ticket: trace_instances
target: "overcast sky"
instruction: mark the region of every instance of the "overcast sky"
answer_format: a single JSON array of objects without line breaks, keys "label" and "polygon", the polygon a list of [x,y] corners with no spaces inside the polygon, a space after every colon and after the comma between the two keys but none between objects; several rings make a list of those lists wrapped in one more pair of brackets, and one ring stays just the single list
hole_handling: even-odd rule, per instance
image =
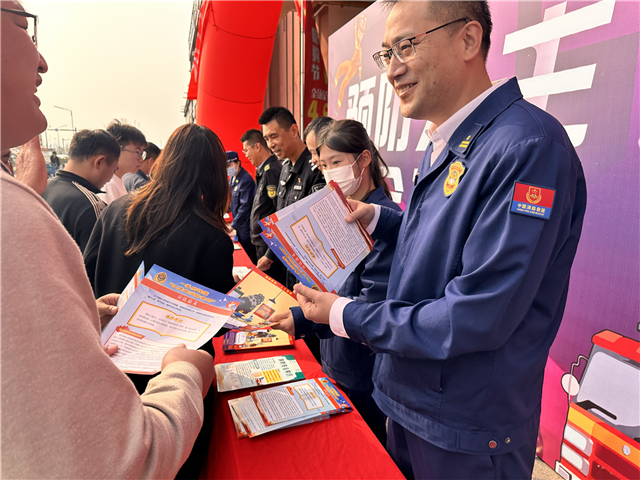
[{"label": "overcast sky", "polygon": [[[47,61],[49,68],[38,91],[42,104],[41,108],[48,120],[49,128],[71,128],[71,118],[69,112],[57,109],[54,105],[72,109],[75,128],[103,128],[114,118],[124,119],[142,130],[148,140],[162,147],[173,130],[185,122],[182,112],[189,80],[188,42],[192,5],[192,1],[152,2],[81,1],[65,2],[24,0],[26,11],[39,15],[38,36],[39,49]],[[48,131],[49,142],[57,141],[57,133]],[[60,132],[61,138],[71,138],[71,132]]]}]

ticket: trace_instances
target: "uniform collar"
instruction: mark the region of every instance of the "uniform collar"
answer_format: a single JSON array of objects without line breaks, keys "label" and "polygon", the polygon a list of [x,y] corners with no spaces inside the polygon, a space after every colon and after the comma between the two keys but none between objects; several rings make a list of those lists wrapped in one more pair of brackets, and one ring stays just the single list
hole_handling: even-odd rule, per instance
[{"label": "uniform collar", "polygon": [[291,173],[296,174],[300,173],[300,172],[304,167],[304,163],[309,164],[311,157],[309,150],[306,147],[300,155],[296,162],[291,169]]},{"label": "uniform collar", "polygon": [[93,193],[97,194],[103,192],[90,182],[84,178],[78,175],[68,171],[64,170],[58,170],[56,173],[56,177],[63,181],[70,182],[68,183],[75,182],[86,188]]},{"label": "uniform collar", "polygon": [[270,164],[273,160],[277,158],[275,155],[271,155],[259,166],[256,169],[259,175],[262,175],[266,166],[266,165]]},{"label": "uniform collar", "polygon": [[485,128],[498,116],[512,104],[516,101],[523,98],[517,82],[517,79],[514,77],[510,79],[492,87],[486,97],[464,118],[451,135],[448,142],[448,149],[459,157],[466,158],[472,148],[474,141]]}]

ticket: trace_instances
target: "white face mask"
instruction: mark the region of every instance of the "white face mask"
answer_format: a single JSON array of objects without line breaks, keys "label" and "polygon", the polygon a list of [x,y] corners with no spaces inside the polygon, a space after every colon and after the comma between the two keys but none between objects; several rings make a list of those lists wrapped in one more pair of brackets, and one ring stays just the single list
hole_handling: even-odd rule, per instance
[{"label": "white face mask", "polygon": [[229,167],[227,170],[228,174],[230,177],[234,177],[237,173],[237,170],[235,166],[233,167]]},{"label": "white face mask", "polygon": [[332,169],[325,169],[323,173],[326,181],[328,184],[332,180],[338,184],[345,196],[351,195],[357,191],[361,183],[362,178],[362,174],[356,179],[353,173],[353,165],[356,164],[361,155],[360,153],[352,164]]}]

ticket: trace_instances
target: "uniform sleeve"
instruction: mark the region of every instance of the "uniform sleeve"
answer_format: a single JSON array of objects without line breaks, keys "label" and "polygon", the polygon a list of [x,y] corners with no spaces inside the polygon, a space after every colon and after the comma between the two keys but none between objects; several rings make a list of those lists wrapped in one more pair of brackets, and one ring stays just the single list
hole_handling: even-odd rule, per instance
[{"label": "uniform sleeve", "polygon": [[272,167],[264,172],[262,177],[264,185],[267,191],[267,195],[270,200],[273,204],[274,210],[277,206],[277,197],[276,193],[278,184],[279,183],[280,173],[281,170]]},{"label": "uniform sleeve", "polygon": [[251,210],[255,193],[255,182],[251,179],[245,177],[239,188],[240,188],[239,199],[239,205],[237,213],[233,219],[232,225],[236,230],[245,226],[248,227],[250,223]]},{"label": "uniform sleeve", "polygon": [[364,302],[371,303],[378,302],[386,299],[390,271],[395,251],[395,241],[388,241],[377,239],[374,243],[373,249],[365,259],[364,269],[361,274],[360,279],[362,286],[361,290],[357,299]]},{"label": "uniform sleeve", "polygon": [[326,186],[326,181],[321,171],[317,168],[312,168],[311,172],[311,176],[310,183],[311,187],[308,194],[314,193]]},{"label": "uniform sleeve", "polygon": [[321,324],[317,324],[307,319],[306,318],[300,307],[292,307],[290,310],[294,319],[295,337],[296,339],[309,337],[315,334],[320,338],[329,338],[334,336],[329,325]]},{"label": "uniform sleeve", "polygon": [[[442,298],[425,300],[415,304],[394,299],[369,305],[360,301],[348,303],[344,311],[344,325],[350,338],[366,343],[376,352],[391,353],[410,358],[444,359],[471,352],[496,349],[505,344],[531,308],[546,308],[532,303],[547,269],[554,268],[562,273],[557,275],[558,288],[565,288],[573,255],[565,252],[575,249],[580,233],[586,195],[582,170],[578,160],[564,147],[546,138],[536,138],[519,143],[508,149],[493,169],[476,203],[475,222],[471,229],[461,255],[462,271],[447,284]],[[554,205],[549,221],[509,212],[515,181],[555,189]],[[428,281],[429,271],[423,277],[415,281]]]}]

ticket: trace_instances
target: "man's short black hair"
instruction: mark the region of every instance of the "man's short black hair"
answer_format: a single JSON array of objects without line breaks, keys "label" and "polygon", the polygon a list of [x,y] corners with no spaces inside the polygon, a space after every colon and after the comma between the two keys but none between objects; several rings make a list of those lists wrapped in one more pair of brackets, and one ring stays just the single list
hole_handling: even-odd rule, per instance
[{"label": "man's short black hair", "polygon": [[[445,23],[461,18],[466,18],[470,21],[474,20],[479,22],[483,30],[482,47],[482,51],[486,61],[491,43],[492,21],[488,1],[481,1],[477,0],[469,1],[440,1],[435,0],[428,2],[429,14],[435,19]],[[455,29],[457,25],[453,25],[449,28]]]},{"label": "man's short black hair", "polygon": [[137,144],[143,147],[147,144],[146,139],[143,133],[135,127],[122,122],[116,119],[111,121],[106,130],[115,137],[119,145],[123,147],[131,143]]},{"label": "man's short black hair", "polygon": [[[456,20],[460,18],[465,18],[469,21],[475,20],[479,22],[483,31],[482,45],[481,46],[485,62],[491,45],[491,34],[493,25],[488,1],[484,0],[461,1],[457,0],[432,0],[425,3],[427,7],[429,15],[442,24]],[[383,8],[390,10],[400,0],[386,0],[382,2]],[[453,31],[461,25],[457,23],[445,28]]]},{"label": "man's short black hair", "polygon": [[69,148],[69,159],[76,162],[83,162],[97,155],[105,155],[108,163],[118,160],[120,153],[120,147],[117,141],[111,134],[104,130],[99,129],[95,130],[83,129],[74,134],[71,140]]},{"label": "man's short black hair", "polygon": [[156,158],[160,155],[161,149],[151,142],[148,142],[144,150],[146,154],[145,159]]},{"label": "man's short black hair", "polygon": [[287,130],[291,128],[292,125],[296,124],[296,121],[292,113],[287,109],[283,107],[269,107],[262,113],[258,121],[259,125],[264,125],[274,120],[277,122],[280,127]]},{"label": "man's short black hair", "polygon": [[242,142],[247,142],[251,145],[255,145],[257,143],[261,145],[268,150],[268,147],[264,138],[262,132],[256,129],[250,129],[243,134],[240,140]]},{"label": "man's short black hair", "polygon": [[313,119],[309,124],[304,131],[303,136],[303,140],[306,144],[306,137],[311,133],[317,133],[335,120],[330,117],[324,116],[320,116]]}]

